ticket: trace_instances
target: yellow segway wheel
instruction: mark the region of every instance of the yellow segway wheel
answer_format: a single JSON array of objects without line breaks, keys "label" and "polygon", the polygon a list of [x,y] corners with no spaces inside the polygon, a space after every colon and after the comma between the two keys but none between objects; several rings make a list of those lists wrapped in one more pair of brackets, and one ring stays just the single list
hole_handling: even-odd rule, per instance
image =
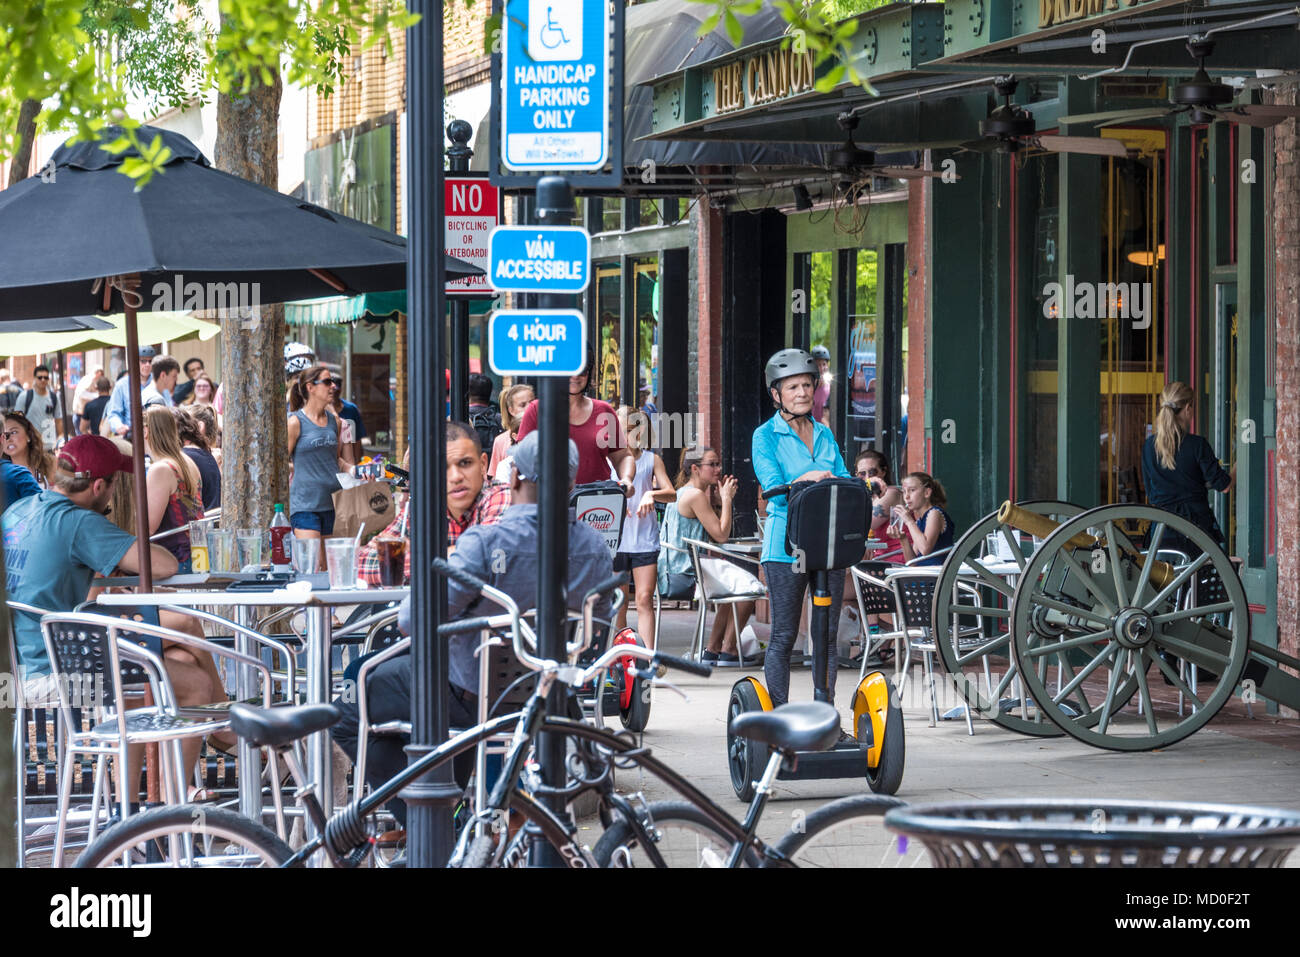
[{"label": "yellow segway wheel", "polygon": [[745,677],[736,682],[733,686],[728,705],[728,726],[727,749],[729,771],[734,792],[741,801],[750,802],[754,796],[756,780],[762,775],[769,757],[768,748],[750,739],[732,734],[730,721],[739,715],[747,712],[772,710],[772,703],[766,688],[754,677]]},{"label": "yellow segway wheel", "polygon": [[905,761],[905,738],[903,716],[891,683],[882,671],[873,671],[866,675],[855,690],[853,701],[854,729],[859,742],[866,744],[868,767],[866,777],[869,787],[876,793],[895,794],[901,784]]}]

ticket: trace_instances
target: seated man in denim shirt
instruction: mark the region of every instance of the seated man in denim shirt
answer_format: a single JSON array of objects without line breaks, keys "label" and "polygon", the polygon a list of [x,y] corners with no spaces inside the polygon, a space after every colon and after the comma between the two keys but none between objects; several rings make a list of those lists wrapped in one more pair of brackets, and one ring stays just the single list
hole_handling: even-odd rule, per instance
[{"label": "seated man in denim shirt", "polygon": [[[540,458],[537,433],[532,433],[510,450],[514,460],[511,485],[513,503],[496,525],[473,525],[458,538],[456,550],[449,562],[510,595],[523,612],[536,607],[538,576],[538,485]],[[449,650],[449,717],[451,728],[468,728],[478,723],[478,659],[473,656],[482,636],[472,633],[452,637]],[[569,531],[568,596],[575,603],[613,574],[611,553],[599,533],[584,523],[571,521]],[[411,656],[401,655],[382,664],[369,675],[367,686],[369,715],[372,723],[410,719]],[[383,736],[372,741],[365,775],[371,786],[383,783],[406,767],[405,737]],[[500,613],[497,605],[448,578],[448,620]],[[335,701],[344,716],[331,730],[335,741],[355,761],[359,716],[354,694]],[[410,634],[410,598],[401,603],[398,627]],[[570,488],[578,468],[578,449],[570,439],[569,446]],[[610,601],[603,598],[594,611],[597,618],[609,618]],[[395,800],[390,808],[404,827],[405,803]]]}]

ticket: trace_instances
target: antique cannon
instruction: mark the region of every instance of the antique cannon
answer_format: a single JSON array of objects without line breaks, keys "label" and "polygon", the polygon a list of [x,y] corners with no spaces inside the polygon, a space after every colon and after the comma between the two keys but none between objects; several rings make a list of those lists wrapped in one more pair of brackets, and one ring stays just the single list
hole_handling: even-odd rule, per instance
[{"label": "antique cannon", "polygon": [[[1042,736],[1065,732],[1089,744],[1115,750],[1147,750],[1172,745],[1204,725],[1240,687],[1247,701],[1260,697],[1300,708],[1300,681],[1277,666],[1300,667],[1300,661],[1249,639],[1250,617],[1245,594],[1233,563],[1208,534],[1177,515],[1144,505],[1108,505],[1086,511],[1062,502],[1007,503],[979,522],[955,543],[941,570],[932,607],[932,624],[940,657],[970,707],[1006,728]],[[1134,541],[1123,529],[1134,521],[1149,523],[1148,544]],[[1192,544],[1199,554],[1162,548],[1162,540],[1176,535]]]}]

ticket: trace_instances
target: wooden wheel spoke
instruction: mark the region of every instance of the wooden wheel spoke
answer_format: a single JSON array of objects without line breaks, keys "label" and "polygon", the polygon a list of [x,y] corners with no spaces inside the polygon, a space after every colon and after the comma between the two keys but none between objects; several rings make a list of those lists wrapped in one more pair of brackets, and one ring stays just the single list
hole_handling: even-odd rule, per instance
[{"label": "wooden wheel spoke", "polygon": [[1067,649],[1095,643],[1099,640],[1109,638],[1111,634],[1109,629],[1064,640],[1050,644],[1040,644],[1026,651],[1029,657],[1036,657],[1062,651]]},{"label": "wooden wheel spoke", "polygon": [[1143,711],[1149,731],[1153,736],[1160,734],[1155,716],[1152,699],[1146,677],[1146,670],[1139,660],[1139,666],[1134,670],[1138,683],[1140,699],[1143,704]]},{"label": "wooden wheel spoke", "polygon": [[1203,553],[1185,568],[1149,602],[1143,606],[1144,610],[1152,612],[1167,599],[1176,594],[1179,588],[1203,565],[1210,559],[1208,553]]},{"label": "wooden wheel spoke", "polygon": [[1085,588],[1103,608],[1107,616],[1114,617],[1116,610],[1108,599],[1097,587],[1091,575],[1085,572],[1074,558],[1063,548],[1058,554],[1068,567],[1078,578]]},{"label": "wooden wheel spoke", "polygon": [[1009,527],[1005,525],[1000,525],[1000,532],[1012,551],[1014,558],[1022,572],[1023,572],[1027,564],[1027,560],[1024,555],[1019,543],[1015,538]]},{"label": "wooden wheel spoke", "polygon": [[1086,620],[1096,624],[1102,625],[1109,629],[1112,623],[1112,618],[1087,609],[1074,606],[1042,594],[1032,595],[1032,601],[1036,603],[1066,615]]},{"label": "wooden wheel spoke", "polygon": [[1014,589],[1004,580],[993,574],[975,559],[968,558],[963,561],[963,565],[972,569],[986,584],[995,589],[1009,599],[1014,597]]},{"label": "wooden wheel spoke", "polygon": [[1150,585],[1150,577],[1158,550],[1166,528],[1166,523],[1160,522],[1154,526],[1150,536],[1150,544],[1147,554],[1147,558],[1142,564],[1139,575],[1131,600],[1134,605],[1140,605],[1142,593]]},{"label": "wooden wheel spoke", "polygon": [[1099,733],[1104,734],[1108,725],[1110,716],[1113,711],[1113,704],[1120,679],[1124,672],[1124,668],[1129,656],[1129,650],[1125,648],[1120,648],[1109,680],[1107,690],[1097,728]]},{"label": "wooden wheel spoke", "polygon": [[1062,688],[1054,700],[1059,702],[1078,687],[1111,653],[1113,647],[1109,645],[1087,663],[1079,672],[1075,674],[1070,682]]},{"label": "wooden wheel spoke", "polygon": [[[1058,668],[1060,672],[1066,672],[1072,681],[1076,673],[1070,663],[1067,655],[1061,655],[1058,659]],[[1091,714],[1093,709],[1084,689],[1081,684],[1075,689],[1079,699],[1083,705],[1083,714]]]},{"label": "wooden wheel spoke", "polygon": [[1234,611],[1234,605],[1230,602],[1222,602],[1214,604],[1179,610],[1159,615],[1153,616],[1152,621],[1156,624],[1161,624],[1178,620],[1196,617],[1204,617],[1214,614]]},{"label": "wooden wheel spoke", "polygon": [[1112,578],[1115,589],[1115,596],[1117,604],[1121,607],[1127,606],[1129,603],[1123,581],[1123,571],[1119,555],[1119,549],[1116,541],[1117,533],[1113,522],[1107,522],[1105,526],[1107,552],[1112,574]]},{"label": "wooden wheel spoke", "polygon": [[1192,700],[1198,708],[1203,708],[1204,704],[1197,694],[1193,692],[1174,668],[1159,654],[1152,654],[1151,658],[1167,679],[1183,694]]},{"label": "wooden wheel spoke", "polygon": [[1011,636],[1008,632],[956,657],[957,663],[960,666],[987,655],[994,648],[1009,644]]}]

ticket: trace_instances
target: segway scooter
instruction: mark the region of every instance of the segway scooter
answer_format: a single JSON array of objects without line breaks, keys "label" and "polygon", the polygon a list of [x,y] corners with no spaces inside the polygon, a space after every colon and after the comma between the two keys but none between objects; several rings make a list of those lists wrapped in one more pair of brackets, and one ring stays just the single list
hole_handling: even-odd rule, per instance
[{"label": "segway scooter", "polygon": [[[764,492],[765,499],[785,495],[789,501],[786,550],[812,575],[811,635],[815,700],[831,703],[829,672],[830,607],[829,572],[850,567],[862,559],[870,517],[870,497],[865,485],[856,479],[831,478],[817,482],[780,486]],[[873,793],[894,794],[901,784],[905,759],[904,717],[884,671],[870,670],[857,685],[852,704],[855,739],[845,741],[826,751],[801,751],[778,772],[778,779],[786,780],[864,777]],[[769,759],[769,748],[753,740],[731,733],[731,722],[741,713],[774,708],[768,691],[757,677],[746,676],[734,684],[728,706],[728,758],[732,786],[739,800],[751,801]]]},{"label": "segway scooter", "polygon": [[[604,716],[617,713],[624,729],[638,733],[644,730],[649,720],[651,697],[647,678],[640,675],[636,657],[619,658],[611,667],[598,699],[594,686],[579,691],[579,698],[602,727]],[[589,525],[601,534],[610,550],[611,558],[617,554],[626,513],[626,498],[621,485],[611,480],[575,486],[571,494],[569,503],[576,519]],[[610,640],[610,645],[629,644],[644,646],[643,640],[631,627],[616,632]],[[605,650],[604,644],[597,642],[583,656],[592,661]]]}]

